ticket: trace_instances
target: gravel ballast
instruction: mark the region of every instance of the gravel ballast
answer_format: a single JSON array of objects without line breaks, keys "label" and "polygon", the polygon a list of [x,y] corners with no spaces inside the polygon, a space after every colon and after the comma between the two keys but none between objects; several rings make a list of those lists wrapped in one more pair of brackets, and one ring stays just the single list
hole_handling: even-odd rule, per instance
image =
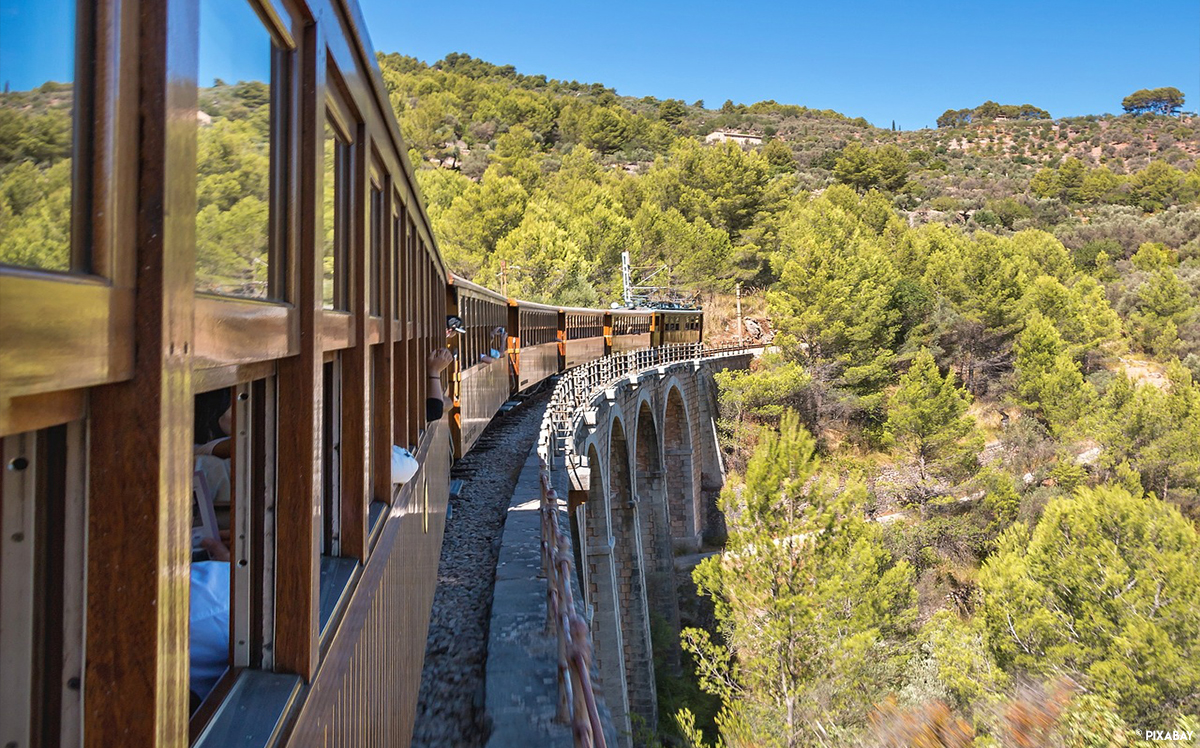
[{"label": "gravel ballast", "polygon": [[453,466],[452,477],[465,481],[459,497],[452,497],[440,558],[412,744],[413,748],[477,748],[486,744],[491,728],[484,706],[488,632],[495,580],[495,572],[507,509],[522,466],[537,437],[550,391],[548,386],[543,392],[530,397],[509,413],[498,414],[470,453]]}]

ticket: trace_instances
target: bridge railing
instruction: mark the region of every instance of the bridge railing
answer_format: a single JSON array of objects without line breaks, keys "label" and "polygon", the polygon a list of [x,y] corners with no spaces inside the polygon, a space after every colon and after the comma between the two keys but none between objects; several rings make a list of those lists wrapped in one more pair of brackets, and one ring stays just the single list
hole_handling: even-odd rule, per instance
[{"label": "bridge railing", "polygon": [[607,748],[591,679],[592,647],[588,624],[578,612],[571,586],[573,556],[570,538],[561,531],[558,515],[560,499],[553,485],[551,474],[561,440],[567,441],[580,410],[601,392],[638,372],[679,363],[742,354],[757,347],[739,345],[711,348],[696,343],[664,346],[609,355],[574,368],[559,379],[544,417],[539,438],[541,497],[540,508],[542,533],[541,544],[543,571],[547,580],[547,631],[555,633],[558,643],[557,675],[559,686],[558,720],[570,724],[576,748]]},{"label": "bridge railing", "polygon": [[547,631],[556,633],[558,644],[557,676],[559,685],[558,721],[570,723],[575,746],[582,748],[607,748],[591,679],[591,638],[587,623],[577,611],[571,585],[571,541],[560,529],[558,518],[559,499],[543,462],[541,481],[542,564],[547,580]]}]

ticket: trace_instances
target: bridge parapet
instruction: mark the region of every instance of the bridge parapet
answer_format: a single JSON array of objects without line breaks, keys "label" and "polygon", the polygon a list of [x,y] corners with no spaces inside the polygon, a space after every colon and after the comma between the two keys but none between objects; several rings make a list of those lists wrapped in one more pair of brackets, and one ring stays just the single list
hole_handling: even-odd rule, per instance
[{"label": "bridge parapet", "polygon": [[[680,626],[674,574],[674,553],[696,551],[715,511],[715,494],[725,478],[715,428],[716,394],[711,375],[722,368],[743,368],[762,348],[738,347],[709,349],[690,343],[615,354],[579,366],[560,378],[544,417],[538,447],[543,479],[543,558],[552,606],[564,597],[563,576],[572,576],[565,561],[557,521],[562,508],[556,486],[566,491],[575,574],[586,612],[587,636],[583,636],[577,620],[568,615],[553,616],[560,649],[559,674],[564,719],[571,721],[578,746],[604,745],[602,734],[594,728],[595,706],[578,686],[585,679],[597,679],[595,690],[606,701],[616,727],[618,746],[633,746],[632,727],[636,720],[652,731],[658,723],[650,620],[661,618],[677,632]],[[672,668],[680,667],[677,646],[662,659]],[[579,672],[593,653],[594,672]]]}]

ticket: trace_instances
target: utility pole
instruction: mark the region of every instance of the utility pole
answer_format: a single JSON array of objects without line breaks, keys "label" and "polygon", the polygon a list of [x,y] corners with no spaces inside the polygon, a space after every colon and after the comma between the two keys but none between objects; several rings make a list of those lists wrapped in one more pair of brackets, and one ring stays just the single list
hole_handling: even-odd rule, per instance
[{"label": "utility pole", "polygon": [[744,345],[743,332],[743,326],[741,302],[741,285],[739,282],[736,287],[736,299],[737,321],[737,327],[738,345]]},{"label": "utility pole", "polygon": [[623,301],[626,308],[633,307],[632,284],[631,278],[630,257],[629,252],[622,252],[622,271]]}]

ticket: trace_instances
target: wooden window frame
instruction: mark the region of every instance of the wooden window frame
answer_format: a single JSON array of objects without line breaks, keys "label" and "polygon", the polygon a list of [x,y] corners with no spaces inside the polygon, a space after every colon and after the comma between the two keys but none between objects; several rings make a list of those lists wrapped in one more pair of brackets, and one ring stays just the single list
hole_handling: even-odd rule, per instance
[{"label": "wooden window frame", "polygon": [[270,193],[269,206],[269,268],[268,299],[258,299],[203,293],[195,293],[195,367],[206,368],[269,361],[298,354],[299,350],[299,316],[294,302],[298,299],[299,279],[297,257],[299,229],[296,205],[296,167],[301,154],[299,134],[301,125],[297,38],[300,32],[298,15],[286,6],[270,0],[247,0],[262,22],[272,44]]},{"label": "wooden window frame", "polygon": [[278,425],[278,382],[273,361],[263,365],[210,371],[197,379],[197,394],[228,388],[233,412],[230,475],[230,657],[228,669],[189,720],[189,741],[194,744],[231,692],[242,671],[248,669],[270,671],[274,668],[276,532]]},{"label": "wooden window frame", "polygon": [[0,265],[0,393],[0,436],[32,431],[73,420],[81,407],[80,395],[66,396],[63,391],[126,380],[133,374],[134,284],[137,266],[131,248],[136,242],[136,204],[124,195],[122,188],[137,183],[140,115],[138,104],[139,15],[135,7],[113,0],[77,4],[72,159],[71,272]]}]

